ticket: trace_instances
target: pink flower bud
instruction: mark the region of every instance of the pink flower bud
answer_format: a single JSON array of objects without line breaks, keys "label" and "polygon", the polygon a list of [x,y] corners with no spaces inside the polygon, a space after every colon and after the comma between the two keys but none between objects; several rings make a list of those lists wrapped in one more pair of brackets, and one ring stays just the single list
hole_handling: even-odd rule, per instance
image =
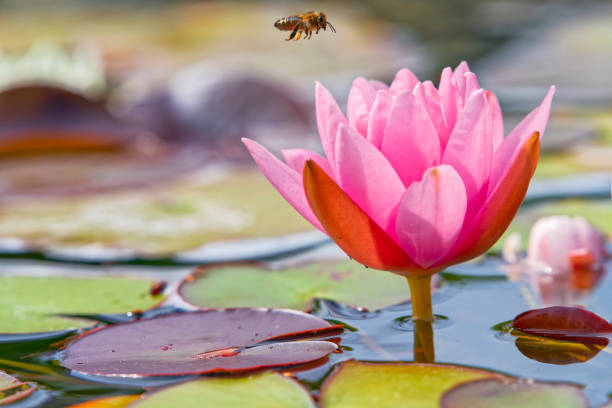
[{"label": "pink flower bud", "polygon": [[559,271],[570,271],[577,265],[583,265],[599,264],[605,259],[605,243],[603,235],[593,226],[582,217],[572,217],[560,215],[542,218],[535,223],[530,233],[528,248],[528,262],[534,266],[548,266]]}]

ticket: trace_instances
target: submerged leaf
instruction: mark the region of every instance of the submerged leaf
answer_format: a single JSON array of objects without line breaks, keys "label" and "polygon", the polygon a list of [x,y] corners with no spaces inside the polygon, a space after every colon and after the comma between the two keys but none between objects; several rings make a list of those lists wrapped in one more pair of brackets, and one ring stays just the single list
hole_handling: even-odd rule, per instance
[{"label": "submerged leaf", "polygon": [[459,366],[435,364],[399,363],[366,363],[354,361],[349,361],[342,364],[324,383],[321,394],[322,407],[327,408],[369,408],[373,407],[382,408],[388,407],[417,408],[437,408],[440,397],[444,392],[456,384],[471,380],[501,376],[492,372]]},{"label": "submerged leaf", "polygon": [[213,372],[236,372],[268,367],[295,365],[322,359],[338,348],[330,341],[289,341],[292,337],[311,338],[337,332],[340,328],[314,316],[290,310],[258,309],[218,309],[205,311],[166,315],[150,319],[110,326],[89,332],[69,345],[65,352],[62,363],[67,368],[82,373],[111,376],[149,376],[198,374]]},{"label": "submerged leaf", "polygon": [[123,313],[138,309],[147,309],[160,302],[164,297],[148,295],[154,280],[138,278],[109,277],[91,278],[53,277],[1,276],[0,281],[0,333],[28,333],[50,331],[91,326],[92,321],[59,317],[58,314],[111,313]]},{"label": "submerged leaf", "polygon": [[588,408],[588,403],[581,390],[575,385],[559,383],[544,383],[519,380],[481,379],[456,386],[444,394],[441,400],[441,408],[513,408],[517,407],[526,408],[540,408],[544,407],[567,408]]},{"label": "submerged leaf", "polygon": [[602,339],[601,335],[606,335],[612,333],[612,326],[609,322],[597,315],[587,310],[577,307],[556,306],[547,308],[530,310],[515,317],[512,327],[528,333],[546,337],[577,341],[584,343],[589,343],[602,344]]},{"label": "submerged leaf", "polygon": [[307,310],[312,307],[312,299],[317,298],[331,299],[347,304],[374,310],[409,300],[409,291],[404,279],[400,276],[366,268],[356,262],[348,261],[323,262],[280,270],[271,270],[259,265],[233,265],[204,268],[184,280],[179,288],[179,293],[188,303],[200,307],[271,307]]},{"label": "submerged leaf", "polygon": [[314,408],[315,406],[308,392],[297,382],[278,373],[267,372],[260,375],[240,378],[209,378],[191,381],[154,392],[146,394],[143,400],[133,404],[134,407],[145,408],[162,408],[167,407],[198,408],[204,406],[208,408],[243,407],[256,408]]}]

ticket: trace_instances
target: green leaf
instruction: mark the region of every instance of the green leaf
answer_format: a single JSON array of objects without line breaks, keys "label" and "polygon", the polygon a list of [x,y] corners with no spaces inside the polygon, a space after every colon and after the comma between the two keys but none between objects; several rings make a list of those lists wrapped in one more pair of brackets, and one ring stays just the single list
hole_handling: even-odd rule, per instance
[{"label": "green leaf", "polygon": [[82,278],[64,277],[46,277],[4,276],[0,278],[0,333],[28,333],[50,331],[91,326],[91,321],[53,316],[57,314],[122,313],[138,309],[146,309],[152,307],[161,301],[163,297],[150,295],[149,292],[154,280],[117,277]]},{"label": "green leaf", "polygon": [[270,270],[258,265],[237,265],[205,268],[199,271],[195,275],[184,280],[179,289],[180,295],[188,302],[196,306],[217,308],[228,307],[257,307],[286,308],[306,310],[312,307],[312,298],[325,298],[356,306],[374,310],[409,300],[409,288],[404,278],[395,274],[366,268],[355,261],[342,261],[315,263],[310,265],[279,270]]},{"label": "green leaf", "polygon": [[94,244],[109,249],[115,248],[135,251],[138,255],[151,257],[166,256],[196,248],[206,243],[231,239],[276,236],[312,230],[311,225],[298,214],[275,190],[258,170],[246,171],[216,172],[211,170],[150,189],[100,193],[88,195],[57,197],[52,200],[31,200],[3,204],[0,222],[0,237],[24,239],[28,245],[44,250],[56,247],[75,247]]},{"label": "green leaf", "polygon": [[143,400],[130,406],[141,408],[171,407],[192,408],[199,408],[204,406],[208,408],[242,407],[257,408],[314,408],[315,406],[307,391],[295,381],[278,373],[268,372],[259,375],[240,378],[209,378],[188,382],[145,395]]},{"label": "green leaf", "polygon": [[432,364],[402,363],[366,363],[354,361],[348,361],[343,364],[324,383],[321,396],[322,404],[325,408],[369,408],[373,407],[382,408],[388,407],[417,408],[438,408],[440,396],[447,390],[460,383],[477,379],[499,377],[497,373],[459,366]]},{"label": "green leaf", "polygon": [[544,407],[567,408],[588,408],[588,402],[580,389],[575,385],[559,383],[545,383],[517,380],[483,379],[459,385],[448,392],[441,399],[441,408],[512,408],[516,407],[527,408],[540,408]]}]

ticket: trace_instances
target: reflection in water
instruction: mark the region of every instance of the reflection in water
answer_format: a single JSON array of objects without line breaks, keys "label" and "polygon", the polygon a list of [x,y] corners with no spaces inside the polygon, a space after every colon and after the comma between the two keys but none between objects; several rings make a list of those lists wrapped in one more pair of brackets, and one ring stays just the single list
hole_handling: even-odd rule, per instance
[{"label": "reflection in water", "polygon": [[526,266],[525,271],[528,281],[532,289],[538,296],[543,307],[554,306],[558,305],[569,306],[586,303],[591,294],[601,281],[605,272],[604,264],[589,264],[587,265],[578,265],[569,270],[560,270],[550,267],[539,268]]},{"label": "reflection in water", "polygon": [[421,320],[415,320],[414,325],[415,329],[414,334],[414,362],[433,363],[435,359],[435,355],[432,322]]},{"label": "reflection in water", "polygon": [[546,364],[565,365],[579,363],[583,363],[593,358],[603,349],[608,345],[609,341],[606,337],[593,337],[584,342],[567,341],[537,336],[527,334],[517,330],[512,330],[511,334],[516,337],[515,345],[522,354],[529,358]]}]

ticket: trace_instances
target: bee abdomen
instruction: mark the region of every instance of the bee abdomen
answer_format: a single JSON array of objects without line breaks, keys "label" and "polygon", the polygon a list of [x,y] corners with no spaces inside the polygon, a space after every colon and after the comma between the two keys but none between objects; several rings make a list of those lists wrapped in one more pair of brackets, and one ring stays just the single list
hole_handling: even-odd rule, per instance
[{"label": "bee abdomen", "polygon": [[285,17],[278,20],[274,23],[274,25],[277,29],[282,30],[291,30],[299,23],[300,19],[296,16],[288,16],[290,17]]}]

